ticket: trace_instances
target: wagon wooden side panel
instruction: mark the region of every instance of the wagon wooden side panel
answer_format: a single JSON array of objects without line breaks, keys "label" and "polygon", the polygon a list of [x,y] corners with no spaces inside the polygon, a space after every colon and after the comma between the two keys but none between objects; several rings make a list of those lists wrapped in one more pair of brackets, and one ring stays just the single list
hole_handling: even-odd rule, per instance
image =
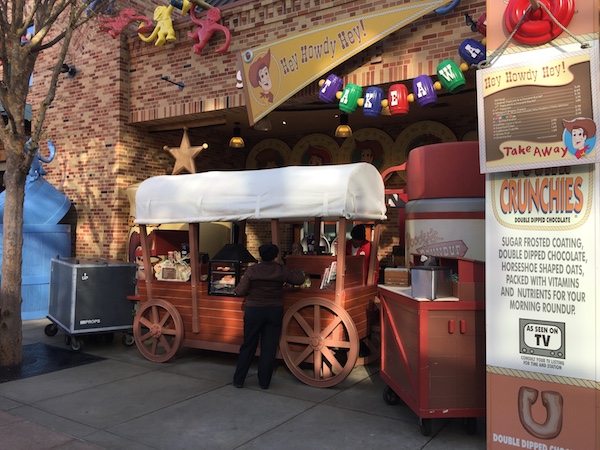
[{"label": "wagon wooden side panel", "polygon": [[[199,283],[197,288],[198,296],[197,318],[198,322],[198,332],[192,332],[194,318],[191,300],[191,283],[186,283],[161,281],[153,283],[153,299],[160,299],[168,302],[174,306],[180,314],[184,330],[182,345],[186,347],[231,352],[238,352],[243,338],[243,298],[209,296],[207,283]],[[148,299],[146,288],[142,283],[139,287],[139,294],[141,299]]]}]

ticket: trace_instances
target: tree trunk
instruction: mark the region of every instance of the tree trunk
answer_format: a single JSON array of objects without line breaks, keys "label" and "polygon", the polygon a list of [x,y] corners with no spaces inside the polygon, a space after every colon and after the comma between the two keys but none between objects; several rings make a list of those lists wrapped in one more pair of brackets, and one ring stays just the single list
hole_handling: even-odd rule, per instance
[{"label": "tree trunk", "polygon": [[0,341],[0,366],[13,366],[22,364],[22,329],[21,306],[22,300],[21,293],[22,273],[23,215],[24,189],[26,174],[18,167],[24,159],[24,143],[16,139],[10,139],[6,144],[7,165],[4,182],[6,187],[5,196],[3,227],[2,260],[2,279],[0,295],[0,333],[2,337]]}]

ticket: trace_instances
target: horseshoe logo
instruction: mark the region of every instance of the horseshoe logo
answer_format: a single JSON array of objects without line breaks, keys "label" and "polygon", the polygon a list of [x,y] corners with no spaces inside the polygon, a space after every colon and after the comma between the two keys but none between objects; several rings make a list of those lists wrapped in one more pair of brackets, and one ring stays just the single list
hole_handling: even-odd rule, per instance
[{"label": "horseshoe logo", "polygon": [[544,423],[540,424],[533,419],[531,412],[532,405],[537,401],[538,395],[538,390],[523,386],[519,389],[518,400],[519,417],[523,427],[532,435],[541,439],[552,439],[559,435],[562,429],[563,405],[563,399],[560,393],[551,391],[542,391],[541,395],[542,403],[546,410],[547,415]]}]

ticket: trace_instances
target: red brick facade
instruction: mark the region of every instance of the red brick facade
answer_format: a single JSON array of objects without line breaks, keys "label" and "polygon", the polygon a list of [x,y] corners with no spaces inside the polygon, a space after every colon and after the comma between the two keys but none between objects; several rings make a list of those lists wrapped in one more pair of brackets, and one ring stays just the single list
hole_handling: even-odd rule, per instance
[{"label": "red brick facade", "polygon": [[[170,173],[174,160],[162,149],[164,145],[179,146],[182,130],[150,134],[145,128],[147,121],[167,118],[185,123],[187,118],[245,104],[242,91],[236,88],[237,53],[242,50],[358,14],[398,5],[405,2],[327,1],[269,1],[241,1],[222,9],[222,23],[233,32],[229,52],[222,56],[213,52],[224,43],[218,33],[199,56],[192,51],[193,41],[186,36],[195,26],[188,17],[182,18],[178,9],[172,13],[178,41],[159,47],[141,41],[135,32],[135,24],[127,28],[127,35],[112,39],[94,24],[82,31],[66,62],[77,67],[77,74],[73,79],[62,75],[52,107],[48,112],[45,126],[47,138],[52,139],[57,149],[56,159],[45,167],[49,173],[45,178],[73,201],[77,215],[76,255],[127,259],[129,205],[125,191],[128,186],[152,176]],[[344,81],[366,86],[406,80],[422,74],[435,75],[436,66],[442,59],[452,59],[459,64],[458,46],[464,39],[475,36],[465,24],[465,12],[476,18],[485,12],[485,1],[463,0],[457,10],[445,15],[429,14],[387,37],[341,67],[360,67],[343,73]],[[214,134],[209,127],[203,136],[212,143],[196,160],[197,171],[237,169],[245,169],[247,152],[234,151],[227,146],[229,136]],[[48,73],[52,56],[45,53],[39,58],[29,99],[35,112],[45,90],[44,78]],[[459,137],[465,132],[476,128],[476,112],[472,110],[458,111],[444,123]],[[391,261],[391,247],[398,243],[397,213],[390,209],[390,218],[382,237],[381,259]],[[268,226],[248,224],[248,247],[252,253],[270,231]],[[383,129],[394,140],[411,122],[411,114],[399,119],[396,126]],[[134,6],[135,11],[151,16],[155,5],[166,3],[154,0]],[[160,78],[168,74],[174,81],[185,80],[185,88],[181,90]],[[302,136],[277,136],[292,147]],[[283,248],[290,251],[292,234],[285,230]],[[306,134],[314,132],[333,134],[333,130],[307,130]],[[313,93],[319,88],[315,84],[302,91]]]}]

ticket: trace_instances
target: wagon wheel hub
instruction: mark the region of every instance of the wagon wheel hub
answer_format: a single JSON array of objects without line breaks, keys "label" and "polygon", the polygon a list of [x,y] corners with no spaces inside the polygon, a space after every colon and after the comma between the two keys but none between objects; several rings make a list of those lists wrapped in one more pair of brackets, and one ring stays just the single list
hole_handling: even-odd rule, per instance
[{"label": "wagon wheel hub", "polygon": [[319,335],[313,335],[310,340],[310,345],[313,349],[318,350],[320,350],[323,346],[323,340],[321,336]]},{"label": "wagon wheel hub", "polygon": [[149,329],[149,331],[152,337],[155,338],[159,338],[162,334],[162,328],[160,325],[156,324],[152,324]]}]

